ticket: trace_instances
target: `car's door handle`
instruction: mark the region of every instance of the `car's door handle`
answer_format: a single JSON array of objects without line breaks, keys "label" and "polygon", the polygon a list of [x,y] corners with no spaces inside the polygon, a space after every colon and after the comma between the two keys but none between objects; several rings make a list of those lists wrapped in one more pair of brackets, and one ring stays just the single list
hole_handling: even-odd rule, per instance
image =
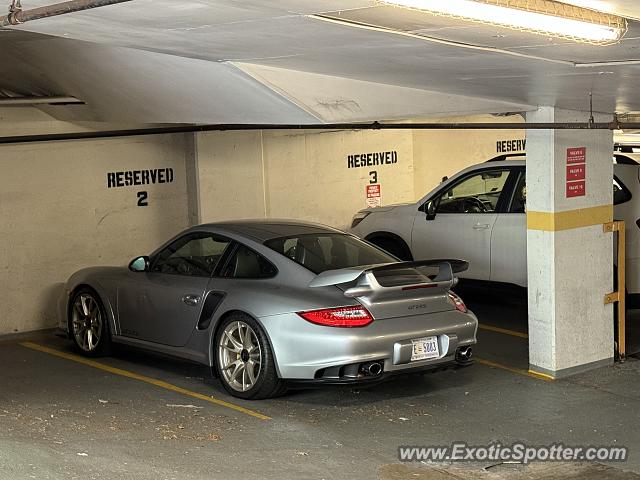
[{"label": "car's door handle", "polygon": [[182,297],[182,301],[186,304],[190,306],[196,306],[198,305],[200,300],[200,296],[196,295],[189,294]]},{"label": "car's door handle", "polygon": [[490,228],[490,224],[482,224],[478,223],[472,228],[475,230],[486,230]]}]

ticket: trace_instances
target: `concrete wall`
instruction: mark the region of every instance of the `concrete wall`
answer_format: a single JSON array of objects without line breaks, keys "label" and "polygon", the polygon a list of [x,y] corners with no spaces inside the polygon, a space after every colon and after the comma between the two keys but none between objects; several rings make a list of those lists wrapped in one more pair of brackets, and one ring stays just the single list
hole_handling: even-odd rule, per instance
[{"label": "concrete wall", "polygon": [[[507,151],[514,147],[519,152],[523,151],[517,149],[522,143],[516,144],[525,140],[525,130],[415,130],[413,134],[414,154],[414,189],[417,196],[421,197],[439,184],[444,176],[450,176],[471,165],[479,163],[505,153],[515,153],[499,151],[506,147]],[[462,117],[434,120],[438,123],[455,122],[492,122],[524,123],[524,118],[519,115],[500,117],[487,116]],[[514,140],[517,141],[509,145],[501,143]]]},{"label": "concrete wall", "polygon": [[262,133],[258,132],[211,132],[196,135],[196,155],[199,192],[199,223],[231,219],[260,218],[266,216],[262,161]]},{"label": "concrete wall", "polygon": [[[376,171],[381,190],[382,205],[416,201],[439,183],[444,175],[449,176],[470,165],[487,160],[501,153],[498,148],[524,146],[525,130],[483,131],[440,131],[397,130],[393,131],[378,131],[212,132],[197,134],[197,161],[200,221],[205,222],[235,218],[294,218],[320,222],[342,228],[348,227],[354,213],[365,206],[365,189],[371,178],[369,172]],[[397,153],[397,163],[374,166],[348,167],[349,156],[388,151]],[[523,117],[514,115],[509,117],[478,116],[440,119],[439,122],[523,122]],[[515,140],[521,143],[502,144]]]},{"label": "concrete wall", "polygon": [[38,134],[45,133],[62,133],[86,130],[87,128],[70,122],[58,121],[38,108],[13,106],[11,107],[0,107],[0,135],[5,136]]},{"label": "concrete wall", "polygon": [[[54,301],[67,277],[77,269],[94,265],[122,265],[135,255],[148,253],[167,238],[190,224],[227,219],[277,217],[304,219],[347,228],[355,211],[366,207],[365,190],[375,170],[381,189],[381,204],[413,202],[438,183],[442,176],[496,155],[496,141],[523,138],[522,132],[435,132],[402,130],[378,131],[213,132],[197,134],[60,142],[46,144],[0,145],[0,240],[4,246],[0,251],[0,304],[5,308],[0,320],[0,334],[50,327],[55,324]],[[66,132],[113,126],[60,122],[39,110],[31,108],[0,108],[0,135]],[[108,188],[107,173],[172,167],[175,181],[167,184]],[[138,191],[148,192],[148,206],[137,207]],[[367,155],[371,164],[386,152],[392,152],[383,165],[366,165]],[[496,117],[472,117],[453,121],[496,121]]]},{"label": "concrete wall", "polygon": [[[95,141],[80,141],[0,146],[0,307],[0,335],[51,327],[56,324],[55,302],[68,276],[80,268],[96,265],[123,265],[136,255],[148,253],[171,235],[188,226],[185,169],[185,136],[175,136],[126,138]],[[158,168],[173,168],[173,183],[152,185],[108,188],[106,175],[110,172]],[[26,115],[25,123],[14,121],[12,128],[15,134],[34,131],[33,119]],[[148,191],[148,206],[138,207],[137,191]],[[18,112],[25,116],[24,109],[13,113],[3,112],[5,120],[10,114],[15,121]],[[56,124],[49,119],[42,119],[54,129],[66,127]]]},{"label": "concrete wall", "polygon": [[[329,132],[307,131],[303,132],[214,132],[198,134],[197,142],[201,221],[205,222],[234,218],[292,218],[318,222],[343,228],[348,226],[354,213],[365,206],[365,190],[370,180],[370,172],[375,171],[381,188],[382,204],[388,204],[414,200],[413,181],[413,144],[411,131],[347,131]],[[395,152],[398,162],[374,166],[349,166],[349,155],[380,154],[384,152]]]}]

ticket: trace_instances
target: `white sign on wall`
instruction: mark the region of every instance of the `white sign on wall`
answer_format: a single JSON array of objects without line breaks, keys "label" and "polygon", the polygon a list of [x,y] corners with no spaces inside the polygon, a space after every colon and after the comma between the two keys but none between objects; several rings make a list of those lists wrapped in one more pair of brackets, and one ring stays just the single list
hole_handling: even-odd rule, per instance
[{"label": "white sign on wall", "polygon": [[381,207],[381,188],[380,184],[371,184],[366,186],[366,207],[370,208]]}]

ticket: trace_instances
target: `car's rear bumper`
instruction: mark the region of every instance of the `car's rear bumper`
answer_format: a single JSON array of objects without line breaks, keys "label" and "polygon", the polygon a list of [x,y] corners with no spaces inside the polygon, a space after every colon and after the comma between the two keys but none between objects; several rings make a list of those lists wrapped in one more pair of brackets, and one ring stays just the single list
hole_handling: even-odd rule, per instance
[{"label": "car's rear bumper", "polygon": [[[311,324],[294,313],[259,318],[269,337],[273,349],[279,376],[292,382],[309,381],[332,383],[359,382],[361,366],[369,362],[380,362],[382,375],[440,368],[455,364],[457,349],[476,344],[477,319],[471,312],[464,314],[454,310],[434,314],[416,315],[375,321],[363,328],[336,328]],[[433,359],[410,361],[411,340],[431,336],[438,337],[439,356]]]},{"label": "car's rear bumper", "polygon": [[375,376],[367,376],[332,378],[304,379],[286,379],[286,383],[289,388],[320,388],[326,386],[367,386],[376,385],[397,377],[407,375],[434,373],[441,371],[464,368],[468,367],[474,364],[474,359],[464,362],[460,362],[454,359],[447,362],[402,370],[388,371]]}]

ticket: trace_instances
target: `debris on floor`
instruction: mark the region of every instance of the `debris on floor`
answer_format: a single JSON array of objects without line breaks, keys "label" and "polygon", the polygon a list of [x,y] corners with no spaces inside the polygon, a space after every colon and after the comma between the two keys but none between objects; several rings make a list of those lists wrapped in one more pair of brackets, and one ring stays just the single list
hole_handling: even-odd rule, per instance
[{"label": "debris on floor", "polygon": [[597,463],[567,463],[550,462],[546,463],[534,463],[527,465],[501,464],[486,468],[468,466],[464,468],[456,466],[445,466],[413,467],[406,464],[392,464],[382,465],[379,469],[378,480],[503,480],[599,480],[605,478],[609,480],[640,480],[640,475],[611,466]]}]

